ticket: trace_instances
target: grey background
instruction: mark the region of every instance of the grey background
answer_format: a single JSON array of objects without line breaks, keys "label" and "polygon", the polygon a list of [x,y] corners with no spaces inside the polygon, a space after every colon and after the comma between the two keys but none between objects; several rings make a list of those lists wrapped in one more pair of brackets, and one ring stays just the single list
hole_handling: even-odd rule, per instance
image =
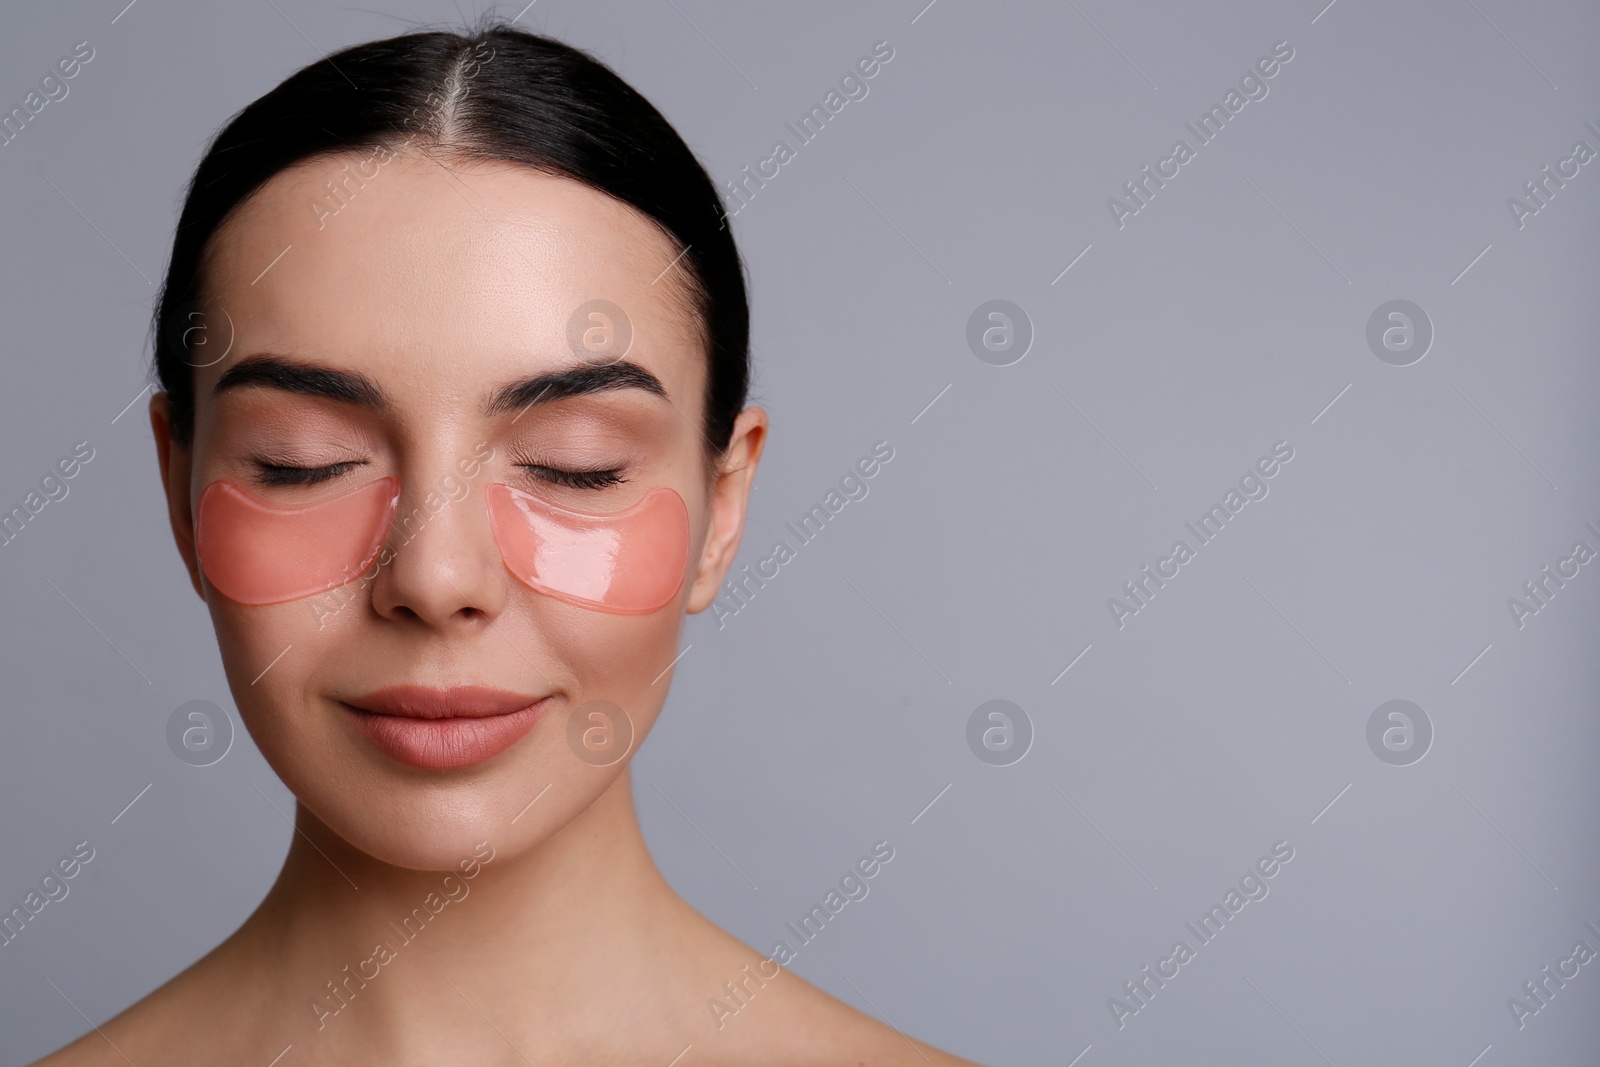
[{"label": "grey background", "polygon": [[[1479,0],[1034,5],[953,0],[793,5],[539,0],[520,23],[595,52],[663,109],[720,183],[756,161],[880,39],[895,58],[733,221],[751,273],[758,396],[775,424],[740,562],[754,562],[880,438],[896,450],[870,487],[726,626],[694,617],[665,717],[634,763],[643,829],[666,875],[694,906],[763,951],[878,838],[896,858],[796,961],[798,973],[908,1032],[983,1063],[1118,1064],[1591,1064],[1600,1038],[1600,963],[1590,964],[1519,1031],[1506,1000],[1600,924],[1595,824],[1600,563],[1591,563],[1519,631],[1505,601],[1598,524],[1594,242],[1600,235],[1600,162],[1588,165],[1519,231],[1505,202],[1600,122],[1597,16],[1574,5]],[[325,50],[462,17],[453,3],[189,3],[111,1],[8,9],[0,42],[0,103],[7,111],[82,38],[97,55],[0,156],[4,374],[0,397],[0,504],[9,509],[79,439],[97,456],[0,557],[0,905],[14,906],[57,857],[87,838],[97,857],[0,957],[0,1063],[27,1062],[121,1010],[225,938],[264,894],[288,846],[290,799],[243,732],[220,764],[194,769],[166,749],[167,715],[193,698],[231,705],[206,617],[169,542],[143,400],[146,325],[182,191],[207,138],[231,113]],[[1270,86],[1120,231],[1105,203],[1281,39],[1296,51]],[[1296,454],[1255,501],[1119,631],[1105,604],[1280,439]],[[1106,1004],[1279,839],[1296,858],[1120,1031]],[[995,297],[1023,306],[1037,334],[1027,358],[1007,368],[980,363],[964,340],[968,314]],[[1433,349],[1409,368],[1381,363],[1364,341],[1368,314],[1395,297],[1417,302],[1433,320]],[[1387,766],[1364,740],[1372,709],[1400,697],[1426,709],[1436,737],[1421,763]],[[992,698],[1023,706],[1036,736],[1020,763],[988,766],[966,747],[967,716]]]}]

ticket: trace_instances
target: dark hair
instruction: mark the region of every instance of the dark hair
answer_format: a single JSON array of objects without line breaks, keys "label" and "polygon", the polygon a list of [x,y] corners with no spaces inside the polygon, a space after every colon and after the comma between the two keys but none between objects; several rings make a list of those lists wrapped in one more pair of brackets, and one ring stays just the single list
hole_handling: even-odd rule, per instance
[{"label": "dark hair", "polygon": [[207,244],[231,211],[274,175],[311,157],[385,147],[403,132],[464,160],[516,163],[583,183],[639,210],[686,249],[680,262],[708,355],[705,436],[712,454],[725,450],[749,387],[749,313],[742,265],[713,183],[685,143],[655,107],[601,62],[568,45],[497,21],[468,32],[416,32],[354,46],[306,66],[236,114],[214,138],[189,185],[152,326],[155,374],[170,397],[174,437],[183,442],[192,440],[194,409],[193,364],[184,345],[193,310],[198,309]]}]

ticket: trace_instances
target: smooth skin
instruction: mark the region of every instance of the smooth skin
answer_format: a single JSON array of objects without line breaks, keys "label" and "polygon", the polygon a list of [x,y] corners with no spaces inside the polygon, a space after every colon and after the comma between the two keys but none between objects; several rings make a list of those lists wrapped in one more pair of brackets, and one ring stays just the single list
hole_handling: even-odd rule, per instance
[{"label": "smooth skin", "polygon": [[[663,706],[685,614],[709,607],[736,553],[768,424],[759,406],[740,413],[728,449],[707,466],[703,397],[708,363],[670,238],[637,211],[579,183],[523,168],[410,151],[385,164],[334,216],[312,210],[347,156],[312,159],[272,178],[218,231],[206,269],[205,337],[195,340],[196,430],[189,444],[174,439],[166,394],[153,398],[150,413],[174,536],[195,588],[208,606],[238,710],[262,754],[298,799],[295,834],[278,881],[242,927],[198,963],[42,1064],[267,1064],[291,1044],[282,1067],[324,1063],[487,1064],[967,1064],[864,1015],[785,970],[754,991],[736,1015],[717,1021],[707,1004],[764,959],[680,900],[656,868],[638,828],[626,759],[601,768],[577,758],[566,740],[567,716],[586,701],[607,700],[626,710],[639,744]],[[399,515],[423,516],[386,565],[334,611],[305,600],[253,608],[229,601],[207,585],[193,551],[193,504],[207,483],[229,477],[284,505],[306,504],[391,474],[402,481]],[[586,610],[531,591],[507,572],[491,536],[481,492],[500,481],[597,514],[625,509],[655,485],[674,488],[689,506],[692,545],[678,599],[662,611],[631,617]],[[397,684],[444,686],[471,683],[554,700],[529,734],[483,764],[427,771],[394,761],[365,739],[338,701]],[[495,411],[495,391],[531,376],[585,365],[567,341],[571,313],[594,298],[624,308],[634,334],[626,357],[664,384],[665,398],[633,385]],[[266,355],[360,387],[337,398],[263,380],[216,389],[225,376]],[[446,904],[413,941],[404,943],[390,924],[425,903],[451,869],[467,894]],[[326,985],[368,965],[380,941],[395,955],[334,1014]],[[556,484],[552,471],[616,470],[614,484],[586,488]],[[325,468],[314,485],[263,484],[286,467]],[[478,474],[460,480],[460,461],[489,451]],[[471,489],[459,502],[447,501],[453,475]],[[492,851],[467,880],[457,866]]]}]

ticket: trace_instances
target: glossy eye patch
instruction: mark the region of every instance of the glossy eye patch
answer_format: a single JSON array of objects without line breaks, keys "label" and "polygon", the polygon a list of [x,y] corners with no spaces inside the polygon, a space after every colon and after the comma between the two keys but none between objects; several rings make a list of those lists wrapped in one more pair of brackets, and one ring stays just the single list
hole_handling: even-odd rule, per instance
[{"label": "glossy eye patch", "polygon": [[668,605],[681,587],[688,559],[689,531],[687,507],[679,494],[670,488],[656,487],[630,508],[611,514],[598,515],[566,509],[511,486],[494,482],[485,488],[491,530],[508,570],[531,589],[574,605],[615,614],[646,614]]},{"label": "glossy eye patch", "polygon": [[233,481],[215,480],[201,493],[196,517],[196,552],[208,582],[229,599],[245,605],[274,604],[303,598],[354,580],[377,556],[398,499],[399,479],[387,476],[330,499],[293,508],[266,504]]}]

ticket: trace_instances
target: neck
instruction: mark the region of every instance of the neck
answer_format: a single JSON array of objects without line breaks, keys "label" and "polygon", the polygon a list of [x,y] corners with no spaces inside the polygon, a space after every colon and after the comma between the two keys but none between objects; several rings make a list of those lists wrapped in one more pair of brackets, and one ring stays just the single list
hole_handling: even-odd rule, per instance
[{"label": "neck", "polygon": [[662,943],[670,930],[682,928],[688,908],[668,887],[648,854],[635,814],[626,770],[600,798],[546,841],[518,855],[483,846],[464,870],[416,871],[385,864],[350,846],[302,806],[297,811],[296,832],[281,874],[266,898],[231,942],[273,1001],[284,1006],[292,1026],[272,1025],[284,1040],[332,1052],[359,1049],[402,1056],[424,1054],[466,1019],[482,1022],[533,1017],[557,1032],[602,1027],[620,1003],[648,1011],[685,963]]}]

